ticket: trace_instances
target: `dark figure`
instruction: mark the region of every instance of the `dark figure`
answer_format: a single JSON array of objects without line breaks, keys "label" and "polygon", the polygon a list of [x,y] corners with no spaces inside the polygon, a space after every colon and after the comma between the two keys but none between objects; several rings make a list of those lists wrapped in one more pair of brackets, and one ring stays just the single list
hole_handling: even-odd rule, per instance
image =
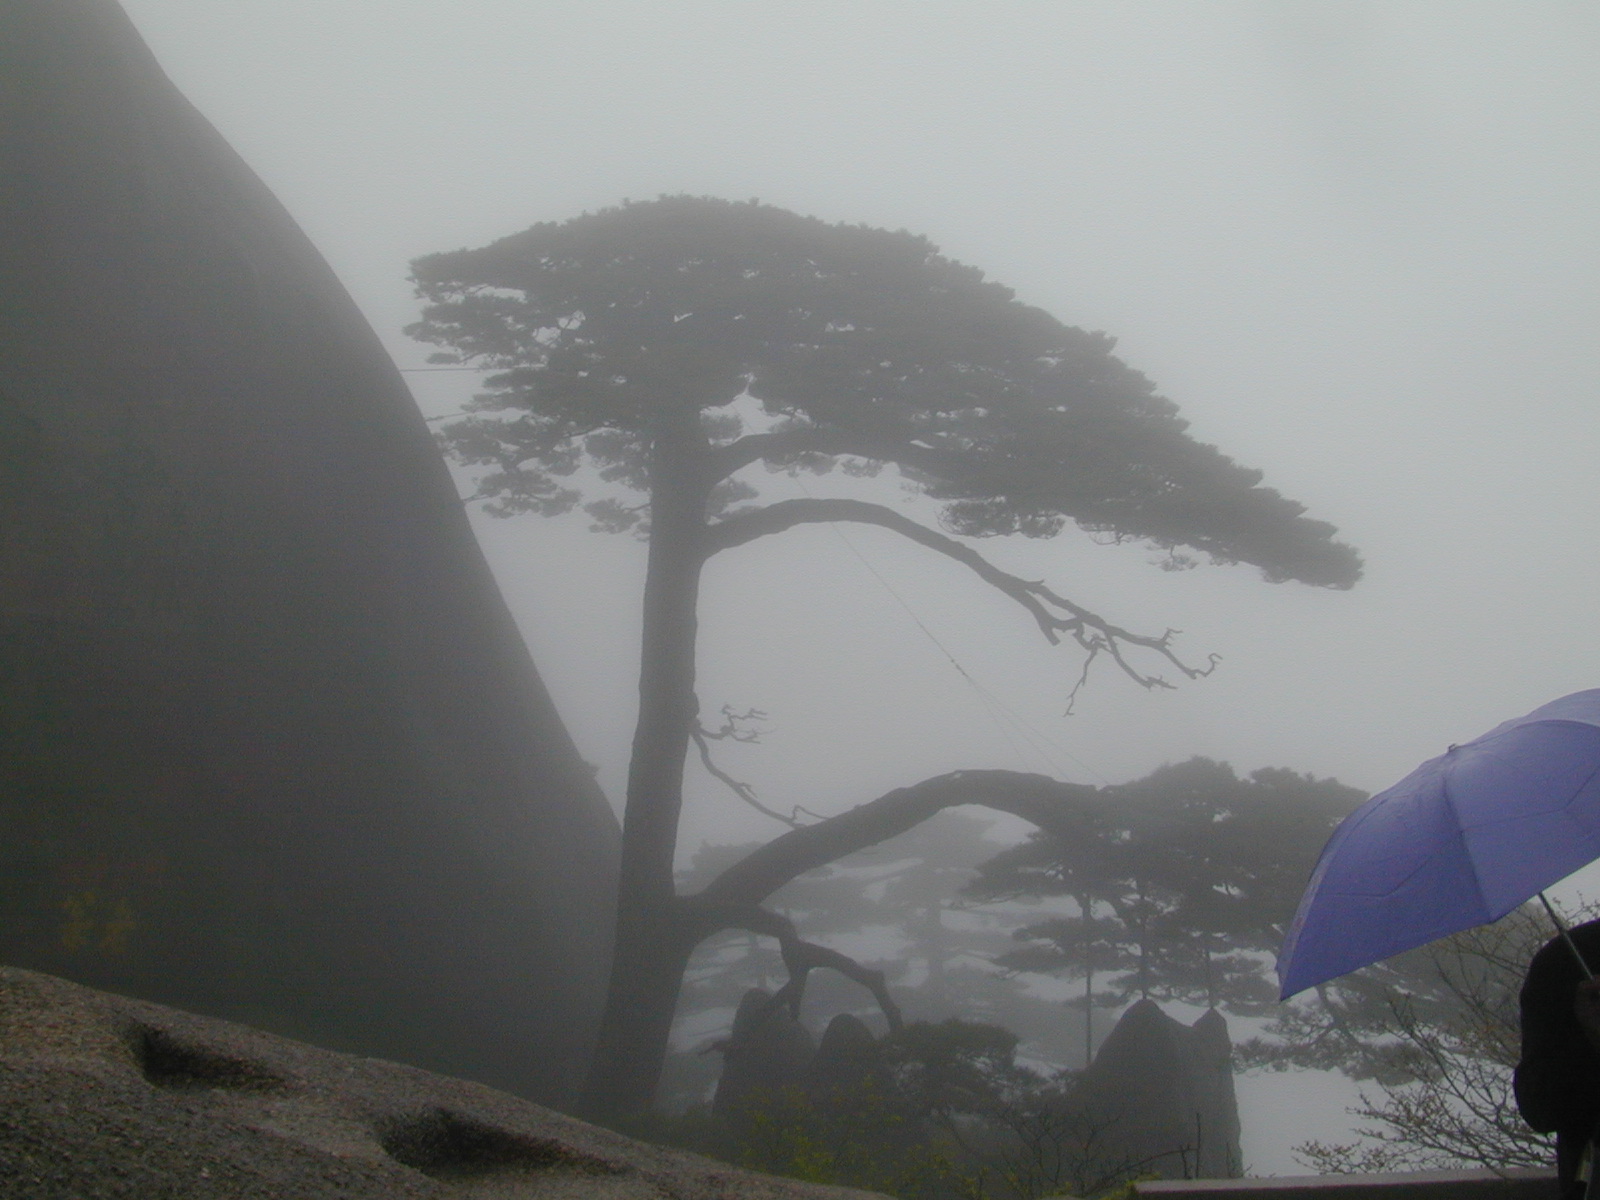
[{"label": "dark figure", "polygon": [[[1536,1132],[1556,1134],[1558,1178],[1562,1200],[1577,1200],[1585,1194],[1578,1176],[1584,1150],[1600,1122],[1600,981],[1586,982],[1569,946],[1559,936],[1542,947],[1532,960],[1520,995],[1522,1054],[1514,1076],[1515,1098],[1523,1118]],[[1600,969],[1600,921],[1592,921],[1572,929],[1571,936],[1591,969]]]}]

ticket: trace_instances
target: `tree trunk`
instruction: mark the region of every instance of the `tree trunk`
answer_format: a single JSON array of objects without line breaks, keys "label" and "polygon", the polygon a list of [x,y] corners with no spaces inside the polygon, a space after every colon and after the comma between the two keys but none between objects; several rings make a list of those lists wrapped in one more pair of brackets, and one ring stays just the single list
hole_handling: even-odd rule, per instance
[{"label": "tree trunk", "polygon": [[703,468],[704,440],[692,415],[672,414],[656,432],[651,461],[651,526],[643,615],[638,719],[633,743],[624,820],[615,951],[607,1001],[582,1105],[584,1115],[603,1121],[644,1111],[652,1103],[666,1049],[676,1000],[693,942],[678,910],[673,873],[685,761],[699,710],[694,690],[698,587],[703,562],[707,486]]},{"label": "tree trunk", "polygon": [[600,1035],[584,1094],[581,1115],[602,1123],[647,1111],[653,1102],[669,1040],[677,999],[694,944],[674,919],[669,905],[665,910],[636,907],[619,921],[613,971]]},{"label": "tree trunk", "polygon": [[1093,984],[1094,980],[1094,943],[1092,898],[1084,893],[1074,897],[1079,906],[1084,930],[1083,950],[1085,973],[1084,1013],[1085,1019],[1084,1041],[1085,1049],[1084,1069],[1088,1069],[1093,1060],[1093,1028],[1092,1013],[1094,1002]]},{"label": "tree trunk", "polygon": [[676,896],[673,873],[685,762],[699,715],[695,689],[698,585],[708,555],[727,546],[708,531],[706,503],[716,472],[694,408],[666,409],[654,432],[650,466],[651,526],[642,628],[639,716],[633,743],[623,833],[615,952],[605,1010],[580,1112],[603,1123],[647,1111],[655,1096],[678,995],[690,955],[700,939],[762,903],[771,892],[800,873],[903,831],[953,803],[978,803],[1018,812],[1048,828],[1053,799],[1083,787],[1010,772],[956,772],[892,794],[817,825],[795,829],[742,860],[689,902]]}]

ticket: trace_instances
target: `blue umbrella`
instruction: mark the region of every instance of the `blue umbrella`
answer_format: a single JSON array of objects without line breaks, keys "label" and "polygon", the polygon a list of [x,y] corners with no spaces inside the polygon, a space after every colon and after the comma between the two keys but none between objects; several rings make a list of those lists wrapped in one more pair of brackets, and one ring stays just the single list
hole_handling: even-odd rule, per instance
[{"label": "blue umbrella", "polygon": [[1600,688],[1565,696],[1424,763],[1399,783],[1372,797],[1339,825],[1322,852],[1277,959],[1282,998],[1457,931],[1497,920],[1559,880],[1600,857]]}]

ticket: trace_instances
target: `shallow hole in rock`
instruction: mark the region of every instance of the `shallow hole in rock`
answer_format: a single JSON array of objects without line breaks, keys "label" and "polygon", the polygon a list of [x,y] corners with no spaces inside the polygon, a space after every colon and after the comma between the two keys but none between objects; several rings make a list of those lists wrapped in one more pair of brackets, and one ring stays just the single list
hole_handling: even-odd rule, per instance
[{"label": "shallow hole in rock", "polygon": [[550,1169],[560,1167],[589,1172],[605,1173],[605,1166],[569,1152],[558,1144],[518,1135],[449,1110],[435,1109],[422,1114],[390,1122],[378,1131],[378,1140],[386,1152],[399,1163],[435,1178],[458,1178],[516,1169]]},{"label": "shallow hole in rock", "polygon": [[285,1080],[261,1066],[208,1047],[182,1041],[164,1030],[140,1026],[133,1034],[133,1047],[140,1067],[146,1079],[154,1086],[171,1089],[221,1088],[248,1091],[278,1091],[288,1087]]}]

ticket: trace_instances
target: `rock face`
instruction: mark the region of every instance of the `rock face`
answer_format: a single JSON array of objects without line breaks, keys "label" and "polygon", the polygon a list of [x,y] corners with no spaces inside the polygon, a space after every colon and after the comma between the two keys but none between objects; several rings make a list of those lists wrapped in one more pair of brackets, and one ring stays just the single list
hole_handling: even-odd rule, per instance
[{"label": "rock face", "polygon": [[100,993],[34,972],[0,967],[0,1191],[31,1200],[106,1200],[116,1198],[283,1200],[745,1200],[868,1200],[869,1194],[760,1176],[689,1155],[644,1145],[485,1087],[378,1060],[341,1055],[212,1019]]},{"label": "rock face", "polygon": [[1100,1048],[1073,1095],[1097,1133],[1098,1151],[1110,1166],[1141,1164],[1140,1173],[1172,1178],[1233,1178],[1242,1175],[1239,1120],[1231,1066],[1231,1042],[1224,1017],[1211,1009],[1190,1028],[1164,1014],[1155,1003],[1145,998],[1129,1008]]},{"label": "rock face", "polygon": [[461,1074],[559,1104],[570,1092],[591,1036],[608,956],[616,824],[550,702],[467,526],[455,490],[403,383],[337,279],[271,194],[170,84],[112,0],[0,0],[0,959],[340,1046]]},{"label": "rock face", "polygon": [[871,1089],[880,1095],[888,1095],[892,1080],[876,1038],[864,1022],[853,1014],[841,1013],[831,1019],[805,1072],[803,1090],[815,1102],[827,1102],[833,1097]]},{"label": "rock face", "polygon": [[816,1051],[816,1044],[805,1027],[795,1020],[786,1007],[766,1011],[772,995],[757,987],[744,993],[736,1012],[731,1033],[723,1047],[724,1065],[713,1099],[712,1112],[725,1119],[736,1118],[742,1106],[755,1096],[772,1096],[804,1085]]}]

